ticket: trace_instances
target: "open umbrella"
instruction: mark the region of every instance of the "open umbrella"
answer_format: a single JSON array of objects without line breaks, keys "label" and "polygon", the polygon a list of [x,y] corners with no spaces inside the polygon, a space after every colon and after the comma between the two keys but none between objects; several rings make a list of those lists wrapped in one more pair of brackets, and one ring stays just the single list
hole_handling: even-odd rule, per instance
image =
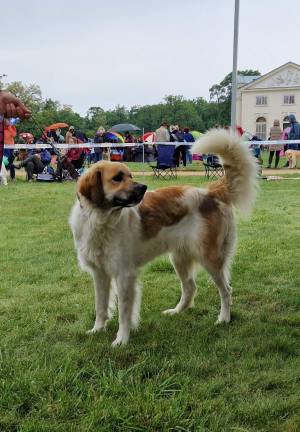
[{"label": "open umbrella", "polygon": [[60,123],[56,123],[51,125],[46,128],[46,130],[54,130],[64,128],[70,127],[69,126],[67,123],[59,122]]},{"label": "open umbrella", "polygon": [[194,138],[196,141],[201,135],[201,133],[197,131],[192,131],[190,132],[191,134]]},{"label": "open umbrella", "polygon": [[132,124],[128,124],[124,123],[126,124],[119,124],[115,125],[110,128],[110,131],[118,132],[133,131],[137,131],[142,130],[137,126]]},{"label": "open umbrella", "polygon": [[156,142],[156,136],[155,132],[149,132],[145,133],[142,137],[142,141],[144,142],[151,143]]},{"label": "open umbrella", "polygon": [[113,140],[118,142],[119,143],[124,143],[124,138],[119,133],[110,131],[105,134],[105,138],[108,140]]}]

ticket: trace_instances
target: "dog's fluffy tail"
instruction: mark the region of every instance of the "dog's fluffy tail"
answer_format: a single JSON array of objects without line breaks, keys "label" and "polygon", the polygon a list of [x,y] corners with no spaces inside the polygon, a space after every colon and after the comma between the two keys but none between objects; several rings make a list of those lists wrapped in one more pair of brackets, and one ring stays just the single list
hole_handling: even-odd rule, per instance
[{"label": "dog's fluffy tail", "polygon": [[209,192],[222,201],[231,203],[240,210],[243,216],[249,216],[253,207],[256,195],[258,175],[258,165],[256,160],[248,146],[247,142],[243,142],[240,137],[236,134],[223,129],[212,129],[200,137],[193,146],[193,152],[200,154],[214,154],[219,156],[224,167],[226,176],[209,186]]}]

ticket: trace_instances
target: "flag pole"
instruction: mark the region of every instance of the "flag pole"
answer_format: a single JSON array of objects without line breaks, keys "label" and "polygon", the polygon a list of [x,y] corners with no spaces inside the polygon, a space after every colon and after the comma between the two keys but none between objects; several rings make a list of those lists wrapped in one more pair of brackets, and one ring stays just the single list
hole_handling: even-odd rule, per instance
[{"label": "flag pole", "polygon": [[232,77],[231,112],[231,127],[234,131],[236,127],[236,113],[237,91],[237,67],[238,45],[238,40],[239,18],[239,0],[235,0],[234,26],[234,30],[233,51],[233,64]]}]

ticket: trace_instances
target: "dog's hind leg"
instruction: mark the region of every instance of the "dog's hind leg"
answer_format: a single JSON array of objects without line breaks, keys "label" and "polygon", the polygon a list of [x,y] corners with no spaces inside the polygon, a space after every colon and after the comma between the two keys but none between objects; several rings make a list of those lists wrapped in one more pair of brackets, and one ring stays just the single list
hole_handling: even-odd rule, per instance
[{"label": "dog's hind leg", "polygon": [[132,320],[133,317],[136,298],[136,275],[122,275],[116,279],[117,285],[118,306],[119,314],[119,327],[115,341],[113,342],[112,346],[116,346],[126,344],[128,341],[132,324],[134,324]]},{"label": "dog's hind leg", "polygon": [[194,306],[194,299],[196,292],[197,288],[194,277],[194,273],[195,265],[193,260],[186,257],[182,254],[173,254],[170,258],[173,265],[177,274],[180,279],[181,283],[181,291],[182,291],[180,300],[174,309],[169,309],[164,311],[165,314],[175,314],[180,312],[186,309]]},{"label": "dog's hind leg", "polygon": [[216,322],[218,324],[224,322],[229,322],[231,318],[230,306],[231,304],[231,292],[232,290],[229,282],[230,278],[229,270],[226,265],[220,269],[211,267],[211,266],[204,265],[207,270],[212,277],[218,289],[221,303],[221,307],[220,312],[218,318]]},{"label": "dog's hind leg", "polygon": [[93,269],[93,273],[92,273],[94,281],[95,299],[95,305],[96,317],[94,325],[92,329],[86,333],[94,333],[101,330],[101,329],[105,328],[106,321],[108,320],[109,316],[108,310],[109,306],[110,291],[111,281],[109,277],[103,272],[97,269]]}]

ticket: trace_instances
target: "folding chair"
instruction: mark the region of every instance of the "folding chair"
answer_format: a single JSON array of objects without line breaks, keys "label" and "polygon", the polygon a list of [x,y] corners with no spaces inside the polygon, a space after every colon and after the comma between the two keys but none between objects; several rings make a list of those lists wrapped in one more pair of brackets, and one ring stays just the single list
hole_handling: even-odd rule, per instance
[{"label": "folding chair", "polygon": [[203,155],[203,163],[205,170],[205,176],[209,179],[214,179],[216,180],[224,176],[224,171],[223,167],[219,162],[217,156],[213,155]]},{"label": "folding chair", "polygon": [[158,155],[156,161],[157,162],[156,166],[150,165],[153,171],[153,178],[158,178],[162,179],[167,180],[174,178],[176,179],[177,177],[176,164],[175,166],[174,157],[175,145],[171,144],[163,145],[158,143],[157,147],[157,151]]}]

